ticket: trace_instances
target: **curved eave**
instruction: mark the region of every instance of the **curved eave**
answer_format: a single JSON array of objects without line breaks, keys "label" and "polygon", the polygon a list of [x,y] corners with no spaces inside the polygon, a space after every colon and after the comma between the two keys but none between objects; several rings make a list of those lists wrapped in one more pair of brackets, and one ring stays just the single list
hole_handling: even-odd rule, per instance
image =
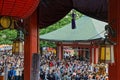
[{"label": "curved eave", "polygon": [[48,41],[53,42],[89,42],[99,40],[104,39],[102,37],[100,38],[95,39],[83,40],[60,40],[50,39],[46,39],[40,38],[40,40]]}]

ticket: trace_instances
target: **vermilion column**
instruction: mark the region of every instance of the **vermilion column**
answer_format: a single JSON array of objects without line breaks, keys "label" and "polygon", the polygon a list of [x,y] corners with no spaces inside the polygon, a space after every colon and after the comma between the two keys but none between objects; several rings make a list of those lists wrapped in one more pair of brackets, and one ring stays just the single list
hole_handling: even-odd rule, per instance
[{"label": "vermilion column", "polygon": [[37,12],[34,12],[30,17],[29,19],[25,20],[25,25],[26,31],[29,33],[25,35],[24,50],[24,80],[30,80],[31,72],[32,57],[33,54],[38,52],[38,46],[37,48],[38,44],[38,33],[37,18]]},{"label": "vermilion column", "polygon": [[86,56],[86,52],[84,47],[83,49],[83,58],[87,57]]},{"label": "vermilion column", "polygon": [[90,47],[90,63],[92,63],[92,47]]},{"label": "vermilion column", "polygon": [[94,65],[94,52],[95,54],[94,50],[95,52],[94,47],[92,47],[91,50],[91,59],[92,57],[91,61]]},{"label": "vermilion column", "polygon": [[94,47],[94,64],[96,64],[96,47]]},{"label": "vermilion column", "polygon": [[59,55],[59,59],[62,60],[63,58],[63,46],[60,46],[60,50],[58,51],[60,51]]},{"label": "vermilion column", "polygon": [[61,60],[63,59],[63,47],[62,43],[58,43],[57,46],[57,55],[60,61]]},{"label": "vermilion column", "polygon": [[109,68],[109,80],[120,80],[120,0],[109,0],[109,22],[114,30],[116,31],[116,37],[111,39],[117,43],[117,44],[114,49],[115,57],[115,63],[111,65],[110,63]]},{"label": "vermilion column", "polygon": [[81,57],[81,53],[82,53],[81,47],[78,47],[78,56]]},{"label": "vermilion column", "polygon": [[99,53],[98,47],[94,47],[94,63],[97,64],[98,62],[98,54],[99,56],[98,51]]}]

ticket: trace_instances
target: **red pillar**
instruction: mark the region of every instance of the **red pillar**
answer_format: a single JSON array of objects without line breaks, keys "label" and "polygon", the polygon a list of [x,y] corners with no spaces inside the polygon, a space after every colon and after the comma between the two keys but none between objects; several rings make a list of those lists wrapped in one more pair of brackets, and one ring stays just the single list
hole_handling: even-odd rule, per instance
[{"label": "red pillar", "polygon": [[81,47],[78,47],[78,56],[80,57],[82,53]]},{"label": "red pillar", "polygon": [[94,64],[96,64],[96,47],[94,47]]},{"label": "red pillar", "polygon": [[120,0],[109,0],[109,23],[113,23],[111,24],[112,28],[116,31],[116,37],[112,39],[112,40],[116,42],[117,44],[114,49],[115,61],[115,62],[112,66],[110,63],[109,68],[109,80],[120,80]]},{"label": "red pillar", "polygon": [[63,46],[60,46],[60,52],[62,53],[59,53],[59,59],[62,60],[63,58]]},{"label": "red pillar", "polygon": [[94,64],[97,64],[98,62],[98,54],[99,56],[98,51],[98,47],[94,47]]},{"label": "red pillar", "polygon": [[90,58],[90,62],[94,64],[97,64],[98,62],[98,54],[99,56],[98,51],[98,47],[94,46],[95,47],[91,47],[90,50],[90,55],[91,53]]},{"label": "red pillar", "polygon": [[84,47],[83,49],[83,58],[87,57],[86,56],[86,52]]},{"label": "red pillar", "polygon": [[95,54],[94,50],[95,52],[94,47],[92,47],[91,50],[91,59],[92,57],[91,61],[94,65],[94,52]]},{"label": "red pillar", "polygon": [[63,47],[62,43],[58,43],[57,46],[57,55],[60,61],[61,60],[63,59]]},{"label": "red pillar", "polygon": [[92,47],[90,47],[90,63],[92,63]]},{"label": "red pillar", "polygon": [[35,12],[28,18],[30,19],[25,20],[25,25],[26,31],[29,33],[25,35],[24,50],[24,80],[30,80],[31,72],[32,58],[32,56],[33,54],[38,52],[38,33],[37,18],[37,12]]}]

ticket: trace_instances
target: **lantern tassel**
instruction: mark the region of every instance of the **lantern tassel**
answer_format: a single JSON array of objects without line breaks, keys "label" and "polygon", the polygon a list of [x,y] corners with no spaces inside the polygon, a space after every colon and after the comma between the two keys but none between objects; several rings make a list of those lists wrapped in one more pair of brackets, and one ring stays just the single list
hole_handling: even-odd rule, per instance
[{"label": "lantern tassel", "polygon": [[75,15],[73,11],[72,16],[72,29],[75,29],[76,27],[75,19]]}]

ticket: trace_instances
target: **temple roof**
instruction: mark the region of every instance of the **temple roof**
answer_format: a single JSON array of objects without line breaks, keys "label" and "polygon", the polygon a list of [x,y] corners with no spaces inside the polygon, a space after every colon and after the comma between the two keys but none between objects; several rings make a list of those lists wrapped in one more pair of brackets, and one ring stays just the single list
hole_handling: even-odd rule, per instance
[{"label": "temple roof", "polygon": [[77,20],[76,21],[76,29],[72,29],[71,27],[71,23],[66,25],[63,27],[59,29],[43,35],[40,35],[40,40],[56,41],[67,42],[75,42],[73,41],[77,42],[82,41],[87,41],[99,39],[104,38],[104,32],[105,32],[104,28],[107,23],[91,18],[86,16],[83,16]]}]

